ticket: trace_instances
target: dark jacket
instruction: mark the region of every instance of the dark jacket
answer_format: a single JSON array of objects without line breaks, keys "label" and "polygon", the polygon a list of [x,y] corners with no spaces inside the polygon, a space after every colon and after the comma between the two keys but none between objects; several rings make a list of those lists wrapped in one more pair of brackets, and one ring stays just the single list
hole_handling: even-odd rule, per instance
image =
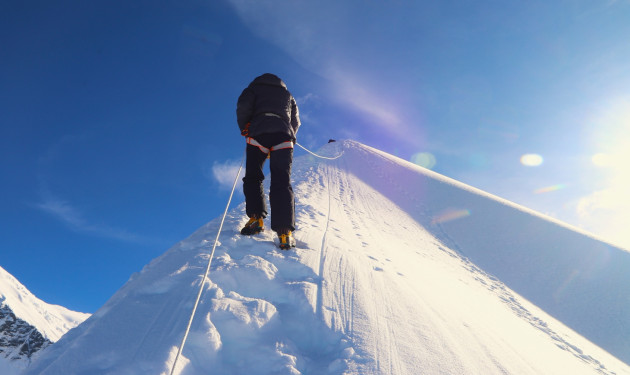
[{"label": "dark jacket", "polygon": [[239,128],[243,131],[249,122],[249,136],[254,137],[261,134],[278,133],[288,134],[294,142],[300,123],[298,108],[296,102],[283,81],[278,77],[272,74],[266,73],[253,80],[248,87],[244,89],[238,100],[236,113]]}]

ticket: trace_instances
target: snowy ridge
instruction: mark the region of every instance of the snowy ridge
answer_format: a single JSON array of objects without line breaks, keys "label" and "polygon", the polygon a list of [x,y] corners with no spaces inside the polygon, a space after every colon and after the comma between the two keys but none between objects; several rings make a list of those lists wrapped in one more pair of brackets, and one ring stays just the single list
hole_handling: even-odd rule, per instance
[{"label": "snowy ridge", "polygon": [[0,266],[0,374],[12,374],[27,366],[34,354],[56,341],[69,330],[85,320],[89,315],[72,311],[60,306],[47,304],[34,296],[16,279]]},{"label": "snowy ridge", "polygon": [[[443,242],[464,255],[483,270],[497,277],[508,286],[592,341],[626,362],[630,363],[630,311],[630,281],[630,253],[536,212],[434,173],[392,156],[362,145],[346,161],[354,173],[402,207]],[[408,194],[410,189],[402,184],[408,184],[415,188],[416,196]],[[364,157],[369,163],[359,163]]]},{"label": "snowy ridge", "polygon": [[[309,155],[297,158],[294,163],[298,248],[285,253],[276,249],[271,232],[247,238],[237,233],[245,220],[242,205],[229,212],[203,296],[176,373],[181,374],[561,374],[630,374],[630,367],[591,342],[599,339],[598,344],[621,358],[628,353],[624,348],[628,316],[621,314],[630,299],[618,285],[628,285],[627,273],[609,272],[625,266],[628,253],[506,204],[353,141],[328,145],[318,152],[331,157],[343,148],[344,156],[334,161],[322,161]],[[98,312],[45,351],[24,374],[168,374],[189,317],[219,223],[216,218],[137,273]],[[604,251],[620,265],[573,260],[590,251],[597,255]]]}]

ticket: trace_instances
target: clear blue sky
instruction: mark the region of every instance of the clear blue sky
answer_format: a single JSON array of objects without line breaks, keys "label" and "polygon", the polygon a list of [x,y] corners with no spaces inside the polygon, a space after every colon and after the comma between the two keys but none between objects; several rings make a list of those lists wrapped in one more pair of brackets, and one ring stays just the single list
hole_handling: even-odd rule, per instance
[{"label": "clear blue sky", "polygon": [[235,123],[235,99],[254,77],[269,71],[283,78],[299,103],[303,122],[298,141],[315,149],[331,138],[350,138],[429,167],[440,173],[537,210],[630,247],[630,241],[623,229],[630,220],[630,172],[628,167],[630,136],[630,1],[398,1],[376,2],[327,0],[314,2],[290,1],[44,1],[24,2],[12,0],[0,3],[0,236],[0,264],[43,300],[85,312],[95,312],[128,278],[151,260],[222,212],[228,192],[213,172],[240,160],[244,146]]}]

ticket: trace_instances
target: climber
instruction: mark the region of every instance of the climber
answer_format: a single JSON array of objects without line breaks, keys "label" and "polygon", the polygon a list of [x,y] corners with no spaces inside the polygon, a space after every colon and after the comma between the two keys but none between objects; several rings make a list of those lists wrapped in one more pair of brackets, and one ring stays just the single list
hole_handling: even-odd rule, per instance
[{"label": "climber", "polygon": [[270,73],[266,73],[254,79],[238,98],[236,113],[238,125],[242,135],[246,137],[246,171],[243,180],[243,188],[246,204],[246,214],[250,218],[240,232],[244,235],[254,235],[264,230],[263,220],[267,215],[263,185],[264,176],[263,167],[265,160],[269,157],[271,179],[269,197],[271,209],[271,229],[278,234],[280,248],[286,250],[296,245],[292,234],[295,229],[294,195],[290,181],[293,151],[300,122],[296,101],[280,78]]}]

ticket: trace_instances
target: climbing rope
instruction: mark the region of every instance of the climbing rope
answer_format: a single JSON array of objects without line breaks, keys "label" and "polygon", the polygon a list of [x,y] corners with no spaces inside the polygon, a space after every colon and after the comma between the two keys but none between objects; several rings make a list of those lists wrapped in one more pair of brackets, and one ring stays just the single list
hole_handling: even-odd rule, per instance
[{"label": "climbing rope", "polygon": [[177,362],[182,352],[188,336],[197,309],[201,298],[205,282],[208,277],[212,261],[221,231],[233,196],[239,176],[243,167],[245,156],[244,154],[237,174],[236,175],[230,195],[221,221],[207,265],[204,276],[202,280],[192,312],[183,338],[171,370],[170,375],[173,375],[176,367]]},{"label": "climbing rope", "polygon": [[309,150],[300,144],[296,142],[296,145],[300,147],[306,151],[314,156],[318,157],[318,158],[330,160],[334,160],[338,158],[343,155],[343,151],[338,155],[334,157],[327,157],[319,155]]},{"label": "climbing rope", "polygon": [[[194,306],[192,311],[181,343],[171,369],[170,375],[173,375],[175,371],[176,365],[185,345],[188,336],[202,295],[205,282],[207,280],[211,266],[211,264],[218,242],[219,237],[234,193],[239,176],[242,170],[245,158],[245,154],[244,154],[237,174],[236,175],[230,195],[222,218],[220,224],[206,268],[196,299]],[[338,155],[334,157],[327,157],[319,155],[309,150],[297,142],[296,144],[300,147],[312,155],[322,159],[334,160],[343,155],[343,151]]]}]

